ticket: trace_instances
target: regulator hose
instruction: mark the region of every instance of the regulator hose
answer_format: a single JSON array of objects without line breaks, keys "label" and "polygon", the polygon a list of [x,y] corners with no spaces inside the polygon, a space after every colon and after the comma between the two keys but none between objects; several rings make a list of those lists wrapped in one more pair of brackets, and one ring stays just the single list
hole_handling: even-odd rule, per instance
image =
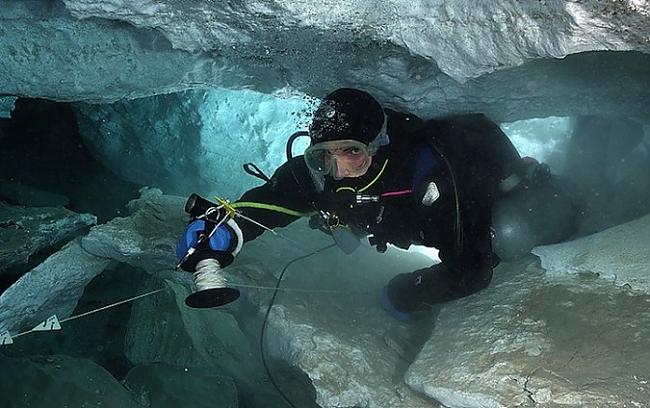
[{"label": "regulator hose", "polygon": [[294,141],[299,137],[307,136],[310,134],[306,131],[299,131],[294,133],[288,138],[288,139],[286,147],[286,152],[287,160],[291,160],[293,157],[293,152],[292,150]]}]

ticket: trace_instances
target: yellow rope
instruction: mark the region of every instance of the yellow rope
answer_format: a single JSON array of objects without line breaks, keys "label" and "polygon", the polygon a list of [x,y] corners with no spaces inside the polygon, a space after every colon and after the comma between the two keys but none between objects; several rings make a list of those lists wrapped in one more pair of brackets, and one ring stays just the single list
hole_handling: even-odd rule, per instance
[{"label": "yellow rope", "polygon": [[252,208],[261,209],[278,212],[284,214],[293,216],[298,217],[308,216],[314,214],[314,212],[305,213],[283,207],[275,205],[263,203],[251,202],[237,202],[230,205],[233,209],[242,208]]},{"label": "yellow rope", "polygon": [[229,216],[232,219],[235,215],[236,211],[234,207],[230,203],[228,200],[217,196],[215,196],[215,201],[222,206]]}]

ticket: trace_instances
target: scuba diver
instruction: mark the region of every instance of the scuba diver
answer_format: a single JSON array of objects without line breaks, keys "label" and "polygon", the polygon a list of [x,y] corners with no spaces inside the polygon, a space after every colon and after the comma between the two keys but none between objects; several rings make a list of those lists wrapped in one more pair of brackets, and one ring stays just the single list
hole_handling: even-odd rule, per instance
[{"label": "scuba diver", "polygon": [[[412,319],[415,313],[428,310],[433,305],[466,296],[486,287],[491,281],[493,269],[499,260],[492,247],[494,231],[492,220],[495,204],[499,199],[548,184],[550,173],[548,167],[528,158],[522,159],[514,146],[497,125],[481,114],[460,115],[425,121],[414,115],[384,109],[369,93],[343,87],[328,94],[318,107],[309,128],[310,145],[302,155],[290,158],[261,186],[249,190],[233,204],[237,211],[258,223],[236,221],[232,218],[216,223],[197,218],[192,219],[176,247],[180,267],[193,273],[199,291],[186,300],[191,307],[212,307],[210,288],[224,286],[219,270],[229,265],[244,243],[254,239],[266,230],[258,224],[271,228],[283,227],[305,215],[315,214],[309,224],[328,232],[345,252],[351,253],[364,236],[379,252],[384,252],[389,244],[405,249],[414,244],[438,248],[441,262],[430,267],[395,276],[381,292],[381,304],[392,316],[405,321]],[[238,290],[226,288],[218,305],[237,299]],[[552,236],[540,237],[543,242],[567,236],[567,230]],[[506,235],[517,228],[505,226]],[[538,196],[527,204],[540,201]],[[516,234],[511,241],[520,242]]]}]

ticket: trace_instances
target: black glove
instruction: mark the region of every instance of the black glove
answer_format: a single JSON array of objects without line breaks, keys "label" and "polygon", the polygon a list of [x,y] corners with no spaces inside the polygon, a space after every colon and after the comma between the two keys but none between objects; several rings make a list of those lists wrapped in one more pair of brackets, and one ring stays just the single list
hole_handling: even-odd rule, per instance
[{"label": "black glove", "polygon": [[389,282],[386,288],[388,298],[393,306],[399,311],[405,313],[410,313],[420,311],[429,310],[433,304],[445,301],[447,297],[446,294],[449,290],[452,284],[447,268],[443,264],[438,264],[431,267],[420,269],[414,272],[397,275]]},{"label": "black glove", "polygon": [[490,282],[492,274],[492,267],[486,267],[481,269],[462,272],[452,270],[443,264],[438,264],[431,267],[417,270],[415,272],[397,275],[386,285],[386,294],[391,305],[400,312],[407,313],[429,310],[433,305],[464,297],[486,287]]}]

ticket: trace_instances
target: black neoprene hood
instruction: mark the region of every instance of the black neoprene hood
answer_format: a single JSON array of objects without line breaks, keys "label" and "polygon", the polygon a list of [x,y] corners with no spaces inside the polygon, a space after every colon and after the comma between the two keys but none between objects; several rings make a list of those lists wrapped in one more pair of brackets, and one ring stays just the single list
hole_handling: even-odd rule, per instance
[{"label": "black neoprene hood", "polygon": [[374,140],[382,129],[384,122],[384,112],[380,104],[368,93],[360,90],[348,88],[341,88],[332,92],[325,97],[314,114],[314,118],[309,128],[309,133],[312,144],[335,140],[352,139],[367,144]]}]

